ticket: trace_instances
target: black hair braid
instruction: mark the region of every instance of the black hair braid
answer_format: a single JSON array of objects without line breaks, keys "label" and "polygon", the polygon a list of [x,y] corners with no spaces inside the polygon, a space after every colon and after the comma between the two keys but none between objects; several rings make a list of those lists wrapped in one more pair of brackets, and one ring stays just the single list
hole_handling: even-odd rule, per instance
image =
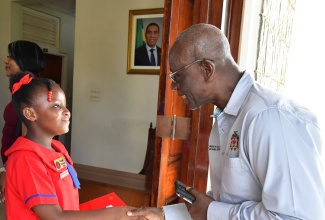
[{"label": "black hair braid", "polygon": [[48,90],[48,91],[52,91],[52,86],[54,81],[47,78],[46,77],[46,82]]},{"label": "black hair braid", "polygon": [[47,82],[46,82],[48,90],[48,95],[47,99],[50,103],[52,100],[52,85],[53,83],[52,82],[54,81],[47,79]]}]

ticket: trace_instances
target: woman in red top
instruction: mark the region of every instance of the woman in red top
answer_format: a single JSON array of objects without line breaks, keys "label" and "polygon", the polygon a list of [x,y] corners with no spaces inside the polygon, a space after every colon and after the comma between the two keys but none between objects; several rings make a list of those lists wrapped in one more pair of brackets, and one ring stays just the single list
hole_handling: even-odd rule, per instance
[{"label": "woman in red top", "polygon": [[[8,57],[4,60],[5,66],[6,76],[9,77],[14,74],[20,71],[30,71],[38,77],[43,70],[45,65],[45,58],[41,48],[36,44],[29,41],[19,40],[13,42],[8,45]],[[10,148],[10,147],[22,132],[22,123],[18,119],[17,113],[15,111],[11,101],[9,102],[4,110],[3,116],[5,124],[2,131],[1,148],[1,158],[4,165],[8,159],[4,154],[5,151]],[[0,202],[3,201],[4,196],[5,180],[5,170],[3,166],[0,170]]]}]

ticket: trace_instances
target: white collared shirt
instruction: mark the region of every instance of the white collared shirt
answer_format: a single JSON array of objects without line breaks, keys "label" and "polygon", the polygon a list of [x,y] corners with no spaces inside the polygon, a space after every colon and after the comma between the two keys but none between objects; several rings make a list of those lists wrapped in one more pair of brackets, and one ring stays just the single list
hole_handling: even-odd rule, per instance
[{"label": "white collared shirt", "polygon": [[157,47],[156,44],[154,48],[152,48],[150,47],[146,44],[145,43],[147,51],[150,62],[152,61],[150,59],[151,55],[151,51],[149,50],[154,49],[153,53],[155,58],[155,62],[156,66],[159,66],[158,63]]},{"label": "white collared shirt", "polygon": [[236,87],[225,109],[219,114],[210,134],[209,145],[210,178],[213,197],[216,201],[210,204],[207,215],[209,220],[250,219],[250,220],[284,219],[325,220],[325,196],[324,179],[322,175],[324,171],[321,160],[322,144],[320,131],[315,116],[305,108],[266,88],[257,83],[249,73],[244,74]]}]

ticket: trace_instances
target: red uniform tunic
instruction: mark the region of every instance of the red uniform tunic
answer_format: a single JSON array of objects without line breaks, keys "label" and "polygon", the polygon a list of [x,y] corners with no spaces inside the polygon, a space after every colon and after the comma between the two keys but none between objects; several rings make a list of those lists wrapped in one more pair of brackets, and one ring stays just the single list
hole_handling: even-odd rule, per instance
[{"label": "red uniform tunic", "polygon": [[67,162],[72,166],[73,163],[63,144],[55,140],[52,141],[52,146],[55,151],[52,151],[34,142],[23,137],[19,137],[11,147],[5,153],[8,157],[7,165],[5,197],[6,201],[6,214],[8,220],[15,219],[15,220],[24,219],[39,219],[35,213],[31,209],[33,206],[41,204],[58,204],[64,210],[79,210],[79,201],[78,190],[74,185],[67,168]]}]

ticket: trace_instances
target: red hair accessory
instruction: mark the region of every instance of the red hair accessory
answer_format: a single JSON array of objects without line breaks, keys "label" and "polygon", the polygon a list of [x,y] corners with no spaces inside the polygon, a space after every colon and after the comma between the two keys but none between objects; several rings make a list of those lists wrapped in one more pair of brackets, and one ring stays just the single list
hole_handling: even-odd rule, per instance
[{"label": "red hair accessory", "polygon": [[25,84],[29,84],[29,83],[33,78],[31,77],[29,78],[30,75],[28,74],[26,75],[19,80],[21,81],[14,83],[14,85],[12,87],[12,94],[13,94],[19,90],[21,86]]},{"label": "red hair accessory", "polygon": [[48,102],[51,102],[52,98],[52,91],[48,91]]}]

